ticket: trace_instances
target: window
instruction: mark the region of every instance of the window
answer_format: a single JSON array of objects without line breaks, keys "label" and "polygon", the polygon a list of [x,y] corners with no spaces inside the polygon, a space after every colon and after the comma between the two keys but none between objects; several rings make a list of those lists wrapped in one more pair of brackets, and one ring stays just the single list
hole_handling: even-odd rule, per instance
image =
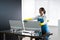
[{"label": "window", "polygon": [[29,17],[34,17],[39,14],[39,9],[40,7],[44,7],[46,11],[46,15],[49,19],[49,21],[48,25],[58,26],[58,19],[60,19],[59,17],[60,17],[59,15],[60,11],[58,10],[60,10],[59,6],[60,8],[59,4],[60,2],[56,0],[55,1],[53,0],[22,0],[22,19]]}]

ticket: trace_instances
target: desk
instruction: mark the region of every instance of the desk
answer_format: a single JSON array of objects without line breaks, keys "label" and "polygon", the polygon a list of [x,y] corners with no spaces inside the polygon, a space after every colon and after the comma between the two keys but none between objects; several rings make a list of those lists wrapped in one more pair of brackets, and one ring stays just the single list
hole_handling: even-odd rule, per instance
[{"label": "desk", "polygon": [[0,31],[1,34],[2,32],[3,36],[3,40],[5,40],[5,36],[7,35],[4,34],[10,34],[17,35],[19,40],[23,40],[21,39],[25,37],[30,37],[30,40],[33,40],[33,38],[37,38],[42,40],[46,37],[42,36],[35,36],[23,35],[20,33],[16,33],[18,32],[14,33],[10,32],[12,31]]}]

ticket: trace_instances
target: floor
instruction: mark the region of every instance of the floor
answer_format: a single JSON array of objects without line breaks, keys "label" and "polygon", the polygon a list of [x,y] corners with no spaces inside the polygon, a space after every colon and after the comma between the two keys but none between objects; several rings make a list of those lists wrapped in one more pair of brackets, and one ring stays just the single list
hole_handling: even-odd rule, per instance
[{"label": "floor", "polygon": [[[50,36],[49,39],[50,40],[59,40],[58,35],[58,27],[49,27],[51,32],[54,34]],[[25,38],[22,39],[24,40],[29,40],[31,38],[27,37]],[[34,39],[33,38],[33,40],[34,40]]]},{"label": "floor", "polygon": [[50,40],[59,40],[58,35],[58,27],[49,27],[51,32],[54,34],[51,36],[50,35]]}]

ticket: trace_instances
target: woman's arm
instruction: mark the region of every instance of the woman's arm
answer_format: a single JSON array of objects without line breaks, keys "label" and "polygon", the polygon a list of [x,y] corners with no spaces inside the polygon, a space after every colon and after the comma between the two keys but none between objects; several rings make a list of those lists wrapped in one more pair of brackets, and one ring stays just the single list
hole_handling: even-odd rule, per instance
[{"label": "woman's arm", "polygon": [[40,16],[37,16],[33,18],[26,18],[23,20],[38,20],[36,19]]}]

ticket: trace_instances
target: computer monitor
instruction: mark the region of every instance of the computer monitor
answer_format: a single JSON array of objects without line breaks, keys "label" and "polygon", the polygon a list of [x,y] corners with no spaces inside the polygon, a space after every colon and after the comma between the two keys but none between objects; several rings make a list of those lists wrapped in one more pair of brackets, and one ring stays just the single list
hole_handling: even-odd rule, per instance
[{"label": "computer monitor", "polygon": [[9,20],[10,27],[11,29],[20,30],[18,29],[23,29],[23,26],[22,21],[18,20]]},{"label": "computer monitor", "polygon": [[25,30],[41,30],[41,26],[40,28],[39,23],[38,21],[26,21],[28,22],[24,22]]}]

